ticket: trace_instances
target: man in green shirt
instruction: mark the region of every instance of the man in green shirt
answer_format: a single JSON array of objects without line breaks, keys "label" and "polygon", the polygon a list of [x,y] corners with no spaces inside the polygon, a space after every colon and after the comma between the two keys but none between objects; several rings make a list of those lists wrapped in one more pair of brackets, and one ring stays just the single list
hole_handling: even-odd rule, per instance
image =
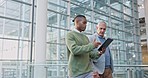
[{"label": "man in green shirt", "polygon": [[96,40],[95,40],[91,43],[89,43],[89,40],[87,36],[82,33],[82,31],[85,31],[87,22],[86,17],[82,15],[77,15],[74,19],[73,21],[75,26],[75,28],[67,34],[66,39],[66,44],[68,52],[68,61],[69,73],[69,77],[72,78],[99,78],[99,74],[98,76],[97,72],[93,72],[90,60],[90,58],[96,59],[99,58],[100,54],[99,53],[101,52],[92,52],[94,48],[96,48],[101,44],[100,42],[96,42]]}]

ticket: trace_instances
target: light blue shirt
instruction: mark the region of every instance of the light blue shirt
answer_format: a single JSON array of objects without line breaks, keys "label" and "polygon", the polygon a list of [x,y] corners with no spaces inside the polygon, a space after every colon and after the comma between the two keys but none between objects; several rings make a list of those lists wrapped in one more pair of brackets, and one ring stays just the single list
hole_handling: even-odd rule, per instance
[{"label": "light blue shirt", "polygon": [[[105,51],[105,66],[106,68],[110,66],[111,66],[111,59],[110,50],[108,46]],[[105,38],[104,38],[100,36],[98,36],[99,39],[102,45],[105,41]]]}]

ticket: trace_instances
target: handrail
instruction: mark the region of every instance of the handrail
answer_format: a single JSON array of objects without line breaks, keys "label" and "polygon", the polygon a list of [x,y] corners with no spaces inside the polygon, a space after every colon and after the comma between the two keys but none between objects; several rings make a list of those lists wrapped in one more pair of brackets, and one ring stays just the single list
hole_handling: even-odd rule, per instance
[{"label": "handrail", "polygon": [[[26,64],[23,66],[68,66],[68,64]],[[114,67],[148,67],[148,65],[129,65],[119,64],[115,64]]]},{"label": "handrail", "polygon": [[[148,65],[125,65],[125,64],[114,64],[114,67],[127,67],[126,70],[123,70],[123,71],[126,71],[126,73],[125,73],[127,77],[126,78],[135,78],[135,77],[138,78],[138,77],[141,77],[141,78],[147,78],[148,75],[147,75],[147,73],[146,74],[144,73],[146,71],[142,69],[142,70],[140,69],[140,71],[139,71],[139,68],[137,72],[137,69],[136,70],[133,70],[133,68],[130,68],[130,67],[143,67],[144,68],[144,67],[147,67],[148,68]],[[61,78],[66,78],[68,76],[68,64],[24,64],[24,66],[33,66],[34,67],[34,66],[39,66],[40,67],[41,66],[41,67],[44,67],[46,69],[46,73],[49,73],[49,72],[47,72],[47,71],[52,71],[52,70],[49,70],[50,67],[52,68],[51,66],[58,66],[58,67],[62,67],[62,68],[60,68],[63,73],[62,76],[60,76]],[[48,77],[60,78],[58,76],[52,75]],[[135,76],[135,73],[138,73],[141,72],[141,74],[138,75],[138,77]],[[116,73],[116,72],[114,73],[115,75],[120,73]],[[146,69],[147,70],[147,69]]]},{"label": "handrail", "polygon": [[114,65],[114,67],[148,67],[148,65],[124,65],[120,64],[122,65]]},{"label": "handrail", "polygon": [[25,64],[28,66],[68,66],[68,64]]},{"label": "handrail", "polygon": [[[31,66],[29,65],[34,66],[52,66],[50,65],[59,66],[68,66],[68,64],[27,64],[27,65]],[[114,65],[114,67],[148,67],[148,65],[122,65],[124,64],[119,65],[115,64],[117,65]]]}]

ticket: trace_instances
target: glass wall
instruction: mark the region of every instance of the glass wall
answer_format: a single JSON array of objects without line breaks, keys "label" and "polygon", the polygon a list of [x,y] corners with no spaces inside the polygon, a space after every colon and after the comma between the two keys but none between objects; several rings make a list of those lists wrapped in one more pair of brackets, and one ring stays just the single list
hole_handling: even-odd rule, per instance
[{"label": "glass wall", "polygon": [[29,51],[30,45],[29,47],[30,41],[30,23],[31,5],[30,0],[24,0],[20,1],[12,0],[0,0],[0,78],[14,78],[22,76],[27,77],[26,73],[27,67],[24,67],[25,64],[27,64],[29,57]]},{"label": "glass wall", "polygon": [[[48,15],[47,32],[46,37],[47,35],[47,41],[46,56],[47,64],[52,65],[47,67],[47,77],[52,78],[61,77],[66,78],[67,74],[67,52],[65,44],[65,37],[68,31],[70,31],[74,26],[72,21],[75,16],[79,14],[85,15],[88,21],[87,26],[85,33],[86,35],[90,35],[94,33],[97,23],[104,20],[107,24],[107,30],[105,34],[106,37],[110,37],[114,39],[114,40],[110,47],[112,54],[115,66],[115,70],[113,74],[114,78],[128,78],[127,72],[128,67],[121,67],[117,65],[141,65],[142,63],[140,40],[140,30],[138,20],[137,0],[48,0],[48,10],[47,8]],[[33,6],[32,5],[33,0],[0,0],[0,60],[0,74],[3,74],[0,78],[18,78],[22,77],[24,78],[28,78],[29,72],[29,68],[27,64],[34,63],[35,52],[34,49],[35,39],[36,17],[36,9],[37,5]],[[133,67],[129,70],[134,72],[131,78],[142,78],[141,73],[140,75],[142,69],[139,67]],[[137,73],[135,73],[138,72],[138,76]],[[33,10],[34,7],[34,12]]]}]

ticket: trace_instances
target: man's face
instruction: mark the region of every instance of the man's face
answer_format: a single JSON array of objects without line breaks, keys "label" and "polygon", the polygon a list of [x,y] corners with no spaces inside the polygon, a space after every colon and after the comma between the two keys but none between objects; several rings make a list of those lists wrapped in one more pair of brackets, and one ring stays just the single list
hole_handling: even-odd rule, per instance
[{"label": "man's face", "polygon": [[97,31],[98,35],[104,37],[104,36],[106,29],[106,24],[104,23],[100,23],[98,27],[97,25]]},{"label": "man's face", "polygon": [[78,23],[77,27],[80,32],[83,31],[85,31],[87,22],[88,21],[84,18],[80,18],[82,19],[78,21]]}]

